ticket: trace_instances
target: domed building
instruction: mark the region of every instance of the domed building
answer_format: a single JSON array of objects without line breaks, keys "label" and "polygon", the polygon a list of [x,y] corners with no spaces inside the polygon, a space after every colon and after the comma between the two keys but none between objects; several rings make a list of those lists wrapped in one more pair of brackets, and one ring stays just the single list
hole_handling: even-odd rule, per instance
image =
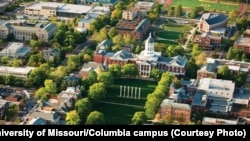
[{"label": "domed building", "polygon": [[122,65],[130,63],[136,64],[138,68],[140,78],[141,77],[150,77],[150,76],[152,69],[156,68],[164,72],[168,71],[174,74],[175,75],[180,75],[184,76],[186,71],[186,69],[187,59],[183,58],[182,56],[168,57],[162,57],[162,56],[161,52],[155,52],[154,47],[154,40],[151,34],[151,32],[145,42],[145,49],[139,54],[135,54],[131,53],[126,50],[121,50],[115,53],[102,50],[103,51],[97,50],[94,55],[94,60],[95,62],[103,64],[105,59],[106,60],[107,60],[109,65],[110,64],[118,64]]}]

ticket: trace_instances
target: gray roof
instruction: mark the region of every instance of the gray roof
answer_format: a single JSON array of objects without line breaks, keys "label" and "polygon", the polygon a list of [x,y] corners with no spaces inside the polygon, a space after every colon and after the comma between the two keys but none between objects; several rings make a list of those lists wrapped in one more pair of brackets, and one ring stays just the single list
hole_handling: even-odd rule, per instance
[{"label": "gray roof", "polygon": [[187,63],[187,59],[183,58],[182,56],[178,55],[179,56],[171,57],[159,57],[158,62],[161,62],[169,64],[173,66],[183,66],[184,67]]},{"label": "gray roof", "polygon": [[176,103],[169,99],[164,99],[161,104],[160,106],[163,107],[169,107],[177,109],[182,109],[191,110],[191,108],[189,104],[177,103]]},{"label": "gray roof", "polygon": [[203,65],[200,70],[206,71],[209,72],[215,72],[216,66],[215,64],[209,63],[204,65]]},{"label": "gray roof", "polygon": [[90,61],[90,62],[84,64],[81,70],[82,71],[90,70],[91,69],[95,69],[101,65],[102,64],[98,63]]},{"label": "gray roof", "polygon": [[150,23],[151,23],[149,19],[143,19],[137,26],[135,29],[135,31],[140,32],[141,32],[146,25],[150,25]]},{"label": "gray roof", "polygon": [[133,55],[126,50],[121,50],[119,51],[112,56],[112,58],[117,59],[124,60],[128,59],[133,58]]},{"label": "gray roof", "polygon": [[38,111],[31,113],[30,116],[33,117],[37,118],[41,118],[47,121],[53,121],[59,118],[59,114],[56,112],[36,112]]},{"label": "gray roof", "polygon": [[192,106],[201,106],[205,107],[207,103],[207,99],[204,99],[204,101],[201,99],[206,97],[207,96],[199,92],[196,92],[192,102],[191,105]]},{"label": "gray roof", "polygon": [[206,19],[205,21],[210,25],[216,24],[224,21],[228,19],[228,17],[226,15],[222,14],[218,14],[218,15],[211,18]]},{"label": "gray roof", "polygon": [[53,28],[56,28],[57,25],[54,23],[50,23],[43,28],[48,32]]},{"label": "gray roof", "polygon": [[9,21],[4,20],[0,20],[0,25],[3,25],[7,23]]}]

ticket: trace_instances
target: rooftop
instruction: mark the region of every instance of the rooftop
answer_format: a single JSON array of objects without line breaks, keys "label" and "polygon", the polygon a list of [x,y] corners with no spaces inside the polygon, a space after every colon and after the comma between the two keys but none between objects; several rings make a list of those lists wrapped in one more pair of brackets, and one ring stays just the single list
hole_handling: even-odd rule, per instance
[{"label": "rooftop", "polygon": [[241,37],[239,38],[234,42],[238,45],[245,46],[249,46],[250,44],[250,38],[245,37]]},{"label": "rooftop", "polygon": [[135,6],[146,7],[151,7],[155,4],[153,2],[139,1],[135,4]]},{"label": "rooftop", "polygon": [[29,73],[31,70],[35,69],[35,67],[12,67],[4,66],[0,66],[0,72],[5,72],[16,73],[25,74],[25,75]]},{"label": "rooftop", "polygon": [[92,10],[93,6],[77,5],[73,4],[69,4],[53,2],[38,2],[36,3],[35,3],[31,5],[26,7],[26,8],[31,9],[53,9],[59,12],[67,13],[71,13],[80,14],[87,13],[91,8]]},{"label": "rooftop", "polygon": [[189,104],[177,103],[173,102],[173,100],[168,99],[164,99],[161,104],[160,106],[162,107],[166,107],[164,106],[178,109],[182,109],[191,110],[191,108]]},{"label": "rooftop", "polygon": [[216,24],[222,22],[229,19],[228,18],[226,15],[219,13],[206,13],[202,15],[201,19],[204,19],[207,23],[207,24],[211,25]]},{"label": "rooftop", "polygon": [[207,103],[207,95],[205,95],[200,92],[196,92],[192,102],[191,105],[192,106],[201,106],[205,107]]},{"label": "rooftop", "polygon": [[79,71],[90,72],[88,71],[93,70],[99,67],[101,64],[95,62],[89,61],[91,62],[85,63],[84,64],[81,70]]},{"label": "rooftop", "polygon": [[202,124],[203,125],[237,125],[238,121],[236,120],[229,120],[218,118],[207,117],[203,117]]}]

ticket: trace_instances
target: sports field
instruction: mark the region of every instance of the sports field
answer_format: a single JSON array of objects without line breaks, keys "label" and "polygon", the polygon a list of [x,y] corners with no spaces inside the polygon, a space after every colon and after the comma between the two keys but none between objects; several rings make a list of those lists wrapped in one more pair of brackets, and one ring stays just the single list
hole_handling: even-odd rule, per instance
[{"label": "sports field", "polygon": [[172,4],[170,5],[173,6],[182,5],[183,8],[192,8],[196,6],[202,6],[206,9],[204,10],[214,11],[212,10],[221,11],[225,11],[223,12],[228,11],[228,12],[230,11],[239,9],[239,4],[233,3],[228,3],[230,2],[226,3],[213,1],[197,0],[173,0]]}]

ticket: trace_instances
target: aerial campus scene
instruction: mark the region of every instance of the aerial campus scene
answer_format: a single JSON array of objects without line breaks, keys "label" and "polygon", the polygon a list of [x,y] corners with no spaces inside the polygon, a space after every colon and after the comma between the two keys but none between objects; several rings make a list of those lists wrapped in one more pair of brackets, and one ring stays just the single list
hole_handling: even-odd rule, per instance
[{"label": "aerial campus scene", "polygon": [[250,16],[248,0],[119,0],[0,0],[0,125],[149,125],[246,125],[250,123],[250,20]]}]

